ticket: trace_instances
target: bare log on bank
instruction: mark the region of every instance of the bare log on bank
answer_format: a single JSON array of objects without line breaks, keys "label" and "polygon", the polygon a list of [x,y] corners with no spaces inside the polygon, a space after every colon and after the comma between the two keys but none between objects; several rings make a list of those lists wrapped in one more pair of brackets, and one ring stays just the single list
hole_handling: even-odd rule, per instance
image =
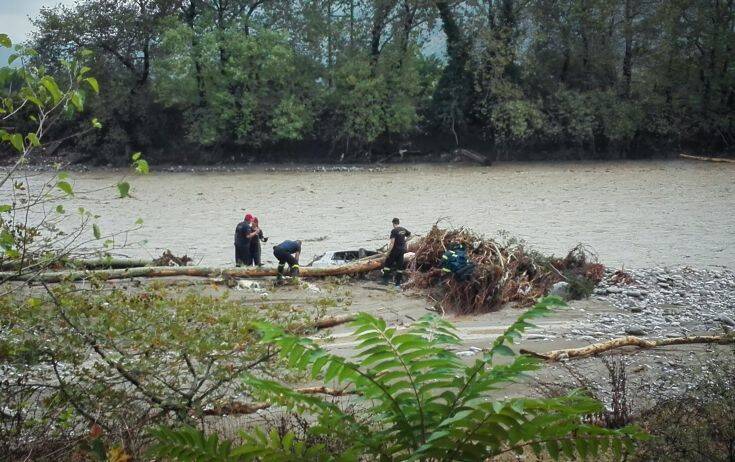
[{"label": "bare log on bank", "polygon": [[735,159],[724,158],[720,157],[714,157],[696,156],[685,154],[680,154],[681,158],[704,161],[716,162],[727,163],[735,163]]},{"label": "bare log on bank", "polygon": [[566,359],[578,359],[592,356],[607,352],[611,350],[627,347],[635,347],[641,349],[648,349],[665,346],[695,344],[735,344],[735,334],[729,334],[717,336],[697,336],[681,337],[661,339],[644,339],[633,336],[628,336],[592,344],[585,347],[555,350],[544,353],[540,353],[523,349],[520,350],[521,353],[548,361],[554,362]]},{"label": "bare log on bank", "polygon": [[57,265],[80,270],[115,269],[136,268],[140,267],[153,266],[153,260],[133,259],[103,259],[74,260],[55,262],[47,264],[28,262],[21,266],[18,261],[3,262],[0,266],[0,270],[10,272],[23,270],[29,267],[33,267],[44,268]]},{"label": "bare log on bank", "polygon": [[349,314],[347,315],[342,315],[332,316],[320,319],[315,322],[313,326],[316,330],[322,329],[326,329],[334,327],[351,322],[355,321],[357,319],[357,315],[353,314]]},{"label": "bare log on bank", "polygon": [[[0,280],[8,280],[53,283],[66,281],[71,282],[95,278],[104,280],[139,278],[178,277],[231,278],[252,278],[276,276],[278,271],[274,268],[254,267],[224,268],[190,266],[176,267],[147,267],[101,270],[85,270],[19,274],[11,272],[0,272]],[[304,267],[300,269],[300,277],[314,278],[334,276],[354,275],[380,269],[383,264],[384,258],[380,257],[360,261],[343,265],[326,267]]]},{"label": "bare log on bank", "polygon": [[[274,404],[263,402],[248,403],[240,402],[233,402],[227,404],[208,409],[204,411],[204,415],[211,416],[240,415],[252,414],[265,409],[270,408]],[[292,391],[303,394],[312,395],[318,394],[338,397],[357,394],[352,390],[342,390],[324,387],[323,386],[313,387],[297,388]]]},{"label": "bare log on bank", "polygon": [[463,148],[459,148],[454,151],[455,155],[461,156],[478,163],[482,165],[491,165],[492,162],[485,156],[475,151],[468,149]]}]

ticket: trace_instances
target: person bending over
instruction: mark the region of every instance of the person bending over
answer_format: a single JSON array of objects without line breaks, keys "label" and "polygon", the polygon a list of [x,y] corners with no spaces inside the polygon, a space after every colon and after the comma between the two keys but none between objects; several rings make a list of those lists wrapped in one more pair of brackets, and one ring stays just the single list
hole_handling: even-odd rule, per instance
[{"label": "person bending over", "polygon": [[411,236],[411,232],[400,226],[400,220],[394,217],[392,221],[393,228],[390,234],[390,242],[388,252],[388,256],[384,263],[382,278],[382,284],[388,284],[391,274],[394,273],[394,281],[396,286],[400,286],[403,279],[404,269],[404,255],[407,249],[406,243],[406,239]]},{"label": "person bending over", "polygon": [[294,277],[299,275],[299,265],[298,263],[301,250],[302,240],[287,240],[273,247],[273,251],[274,255],[278,261],[277,276],[277,281],[282,281],[284,277],[283,272],[287,263],[289,266],[290,275]]}]

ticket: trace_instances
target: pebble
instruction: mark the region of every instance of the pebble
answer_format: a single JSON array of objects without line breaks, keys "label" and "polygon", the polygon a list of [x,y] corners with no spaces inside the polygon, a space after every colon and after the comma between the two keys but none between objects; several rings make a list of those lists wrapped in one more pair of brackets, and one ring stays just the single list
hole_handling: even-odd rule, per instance
[{"label": "pebble", "polygon": [[646,335],[646,331],[640,326],[635,325],[631,326],[630,326],[625,329],[625,333],[629,335],[639,336],[643,336]]}]

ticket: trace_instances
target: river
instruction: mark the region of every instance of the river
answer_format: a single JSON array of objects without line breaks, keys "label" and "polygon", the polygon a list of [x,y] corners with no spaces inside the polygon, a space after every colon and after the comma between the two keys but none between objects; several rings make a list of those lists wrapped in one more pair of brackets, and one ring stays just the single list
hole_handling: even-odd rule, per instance
[{"label": "river", "polygon": [[[387,239],[393,217],[400,217],[404,227],[422,235],[441,217],[445,226],[465,226],[492,237],[502,230],[527,241],[530,246],[544,252],[561,255],[580,242],[591,246],[604,264],[616,267],[641,267],[678,265],[735,267],[735,164],[677,161],[503,164],[486,167],[456,165],[410,165],[370,171],[271,171],[260,166],[246,172],[220,173],[177,173],[153,172],[147,176],[130,176],[132,199],[115,199],[115,191],[110,189],[74,198],[75,202],[100,215],[98,222],[104,233],[131,227],[137,218],[143,218],[144,227],[128,236],[133,245],[122,253],[132,256],[158,256],[164,248],[193,257],[196,263],[207,265],[231,265],[233,260],[233,229],[247,211],[256,215],[270,241],[264,248],[265,261],[271,259],[270,244],[286,239],[304,239],[302,262],[328,250],[381,247]],[[123,173],[109,170],[71,174],[75,190],[90,190],[116,183]]]}]

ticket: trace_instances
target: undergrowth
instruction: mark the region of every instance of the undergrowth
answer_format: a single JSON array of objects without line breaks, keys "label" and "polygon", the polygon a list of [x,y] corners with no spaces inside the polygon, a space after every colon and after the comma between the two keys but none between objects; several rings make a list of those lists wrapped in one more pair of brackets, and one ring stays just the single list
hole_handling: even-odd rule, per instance
[{"label": "undergrowth", "polygon": [[587,423],[585,418],[602,412],[602,404],[582,393],[573,393],[553,398],[523,398],[497,399],[495,392],[540,367],[538,360],[522,355],[518,357],[511,348],[534,319],[548,314],[552,308],[564,304],[559,298],[547,297],[537,303],[506,330],[478,360],[468,366],[451,349],[461,343],[451,323],[435,316],[425,316],[403,331],[389,326],[382,320],[362,313],[353,324],[358,344],[354,360],[330,353],[311,340],[289,334],[272,324],[256,323],[265,344],[276,346],[281,357],[294,369],[354,394],[351,399],[366,409],[364,418],[345,412],[333,402],[314,395],[301,394],[276,381],[246,373],[244,382],[253,396],[310,418],[315,424],[308,430],[316,435],[341,440],[347,445],[341,454],[332,453],[322,444],[308,444],[308,439],[299,438],[292,432],[283,433],[258,430],[243,433],[244,444],[234,445],[213,435],[207,436],[189,427],[157,429],[153,454],[157,457],[182,461],[313,460],[414,460],[431,461],[484,460],[507,454],[546,454],[554,458],[594,458],[607,453],[618,459],[643,435],[637,428],[628,426],[614,430]]}]

